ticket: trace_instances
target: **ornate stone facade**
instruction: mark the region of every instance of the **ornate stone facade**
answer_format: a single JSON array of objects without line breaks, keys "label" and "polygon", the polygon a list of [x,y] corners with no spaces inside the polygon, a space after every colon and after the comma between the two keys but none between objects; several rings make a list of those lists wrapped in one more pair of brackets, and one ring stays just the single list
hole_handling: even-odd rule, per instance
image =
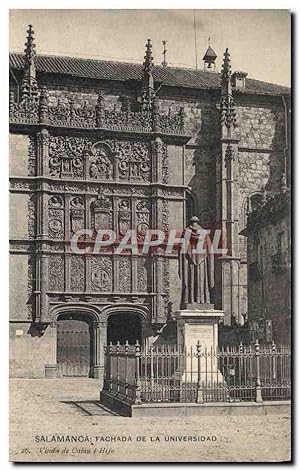
[{"label": "ornate stone facade", "polygon": [[[232,81],[229,53],[226,49],[221,80],[215,87],[206,87],[166,84],[158,90],[150,47],[148,42],[145,63],[133,87],[121,77],[114,81],[69,77],[73,74],[69,70],[61,77],[59,87],[51,72],[42,74],[37,66],[36,80],[29,85],[23,70],[12,66],[17,81],[26,85],[18,91],[12,79],[10,98],[11,168],[10,178],[12,210],[18,219],[11,236],[12,271],[17,280],[22,279],[19,301],[13,312],[13,321],[28,322],[28,311],[32,320],[42,326],[49,324],[62,308],[78,306],[83,310],[91,310],[100,322],[105,322],[109,313],[116,309],[138,312],[144,323],[155,328],[165,323],[172,312],[179,308],[179,281],[177,273],[177,256],[158,252],[154,255],[108,253],[81,256],[70,251],[70,241],[75,232],[84,228],[94,231],[100,228],[113,229],[120,238],[130,228],[137,229],[138,242],[142,242],[147,228],[180,230],[185,227],[190,201],[203,226],[222,229],[227,236],[228,255],[216,265],[217,286],[214,300],[216,307],[225,309],[225,323],[243,323],[247,316],[246,249],[239,233],[245,225],[245,202],[255,191],[260,192],[263,185],[270,192],[278,192],[282,175],[285,171],[283,156],[286,152],[284,108],[281,95],[287,99],[288,91],[282,90],[277,93],[236,93]],[[24,273],[15,267],[26,266],[25,257],[29,255],[31,268]],[[210,74],[215,84],[217,74],[194,71],[196,81],[198,74]],[[256,116],[256,111],[262,121],[262,135]]]}]

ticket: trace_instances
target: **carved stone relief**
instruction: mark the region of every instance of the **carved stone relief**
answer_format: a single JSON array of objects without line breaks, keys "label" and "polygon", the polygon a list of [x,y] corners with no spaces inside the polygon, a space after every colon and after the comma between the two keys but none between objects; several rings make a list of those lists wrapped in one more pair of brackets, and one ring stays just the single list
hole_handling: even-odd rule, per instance
[{"label": "carved stone relief", "polygon": [[123,200],[119,201],[118,208],[118,233],[120,236],[124,236],[124,235],[131,227],[131,207],[130,200],[126,199],[121,199]]},{"label": "carved stone relief", "polygon": [[84,178],[84,164],[85,154],[91,149],[91,142],[85,138],[56,136],[51,136],[49,144],[49,172],[50,176],[64,178]]},{"label": "carved stone relief", "polygon": [[90,206],[91,210],[92,224],[92,228],[96,231],[99,229],[112,229],[112,201],[111,197],[104,195],[99,193],[98,197],[94,200],[92,202]]},{"label": "carved stone relief", "polygon": [[131,282],[131,257],[126,257],[124,256],[119,258],[119,291],[123,293],[124,292],[130,292],[131,290],[132,283]]},{"label": "carved stone relief", "polygon": [[137,260],[137,284],[138,292],[147,292],[149,288],[149,283],[148,281],[150,273],[150,260],[145,257],[138,257]]},{"label": "carved stone relief", "polygon": [[137,203],[136,208],[137,233],[138,238],[144,238],[145,235],[147,230],[150,226],[151,222],[151,205],[149,200],[142,200]]},{"label": "carved stone relief", "polygon": [[79,196],[74,196],[70,201],[70,222],[71,234],[73,234],[80,230],[84,229],[84,204],[83,197]]},{"label": "carved stone relief", "polygon": [[91,155],[89,161],[89,177],[94,180],[100,179],[101,180],[113,180],[113,154],[110,147],[106,143],[98,142],[93,145],[91,151]]},{"label": "carved stone relief", "polygon": [[85,261],[84,257],[80,256],[75,256],[75,255],[70,258],[70,285],[71,291],[84,291],[85,285]]},{"label": "carved stone relief", "polygon": [[91,287],[93,291],[102,291],[100,292],[112,291],[112,261],[110,257],[100,256],[96,257],[91,257]]},{"label": "carved stone relief", "polygon": [[48,205],[48,219],[49,237],[53,239],[60,239],[58,240],[64,239],[64,210],[63,197],[56,195],[49,198]]},{"label": "carved stone relief", "polygon": [[48,272],[49,270],[48,281],[48,286],[50,291],[63,291],[64,289],[64,256],[62,255],[52,255],[49,257]]}]

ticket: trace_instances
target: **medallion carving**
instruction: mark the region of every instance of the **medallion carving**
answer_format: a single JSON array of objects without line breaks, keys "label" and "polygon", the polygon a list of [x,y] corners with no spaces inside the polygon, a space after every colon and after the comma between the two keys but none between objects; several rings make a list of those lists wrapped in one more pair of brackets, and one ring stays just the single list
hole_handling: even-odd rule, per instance
[{"label": "medallion carving", "polygon": [[118,231],[119,235],[124,236],[125,233],[130,229],[131,225],[131,210],[130,201],[127,199],[123,199],[119,202],[118,207]]},{"label": "medallion carving", "polygon": [[145,235],[147,230],[150,226],[151,220],[150,222],[151,216],[151,205],[149,200],[142,200],[137,203],[136,208],[137,233],[139,239],[140,238],[144,238]]},{"label": "medallion carving", "polygon": [[99,291],[103,292],[112,291],[112,261],[110,257],[98,256],[100,257],[91,257],[91,287],[93,291]]},{"label": "medallion carving", "polygon": [[57,195],[53,195],[48,202],[48,221],[49,237],[53,239],[64,239],[64,209],[63,198]]},{"label": "medallion carving", "polygon": [[85,154],[91,149],[91,142],[85,138],[56,136],[51,136],[49,143],[49,172],[50,176],[62,178],[84,178],[84,164]]},{"label": "medallion carving", "polygon": [[79,196],[75,196],[77,197],[73,197],[70,201],[70,221],[71,233],[73,234],[80,230],[84,229],[84,204],[83,197]]}]

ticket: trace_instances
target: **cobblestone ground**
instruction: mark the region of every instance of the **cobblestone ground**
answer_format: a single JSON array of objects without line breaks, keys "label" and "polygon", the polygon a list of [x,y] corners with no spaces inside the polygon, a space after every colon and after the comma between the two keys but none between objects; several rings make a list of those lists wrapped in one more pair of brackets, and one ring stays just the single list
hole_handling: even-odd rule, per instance
[{"label": "cobblestone ground", "polygon": [[[165,418],[137,419],[118,416],[103,408],[96,402],[99,397],[99,384],[97,380],[87,379],[35,380],[14,379],[10,380],[10,457],[11,461],[138,461],[172,461],[176,462],[193,461],[203,462],[220,461],[288,461],[290,457],[290,417],[282,415],[231,417],[227,416],[172,419]],[[170,437],[196,437],[198,441],[166,441]],[[79,442],[69,443],[67,436],[75,436]],[[63,436],[65,443],[58,441]],[[54,434],[56,441],[51,441]],[[144,437],[140,442],[138,437]],[[121,436],[123,441],[118,441]]]}]

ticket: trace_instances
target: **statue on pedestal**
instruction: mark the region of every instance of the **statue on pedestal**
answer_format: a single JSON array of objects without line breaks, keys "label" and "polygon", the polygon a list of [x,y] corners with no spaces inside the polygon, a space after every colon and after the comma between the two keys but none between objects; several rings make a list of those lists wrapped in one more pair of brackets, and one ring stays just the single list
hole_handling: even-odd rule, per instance
[{"label": "statue on pedestal", "polygon": [[206,230],[200,226],[198,216],[193,216],[190,221],[190,225],[184,230],[182,236],[186,241],[186,245],[182,244],[179,250],[179,274],[181,281],[181,309],[202,309],[209,306],[212,307],[210,290],[214,287],[214,255],[211,249],[211,241]]}]

